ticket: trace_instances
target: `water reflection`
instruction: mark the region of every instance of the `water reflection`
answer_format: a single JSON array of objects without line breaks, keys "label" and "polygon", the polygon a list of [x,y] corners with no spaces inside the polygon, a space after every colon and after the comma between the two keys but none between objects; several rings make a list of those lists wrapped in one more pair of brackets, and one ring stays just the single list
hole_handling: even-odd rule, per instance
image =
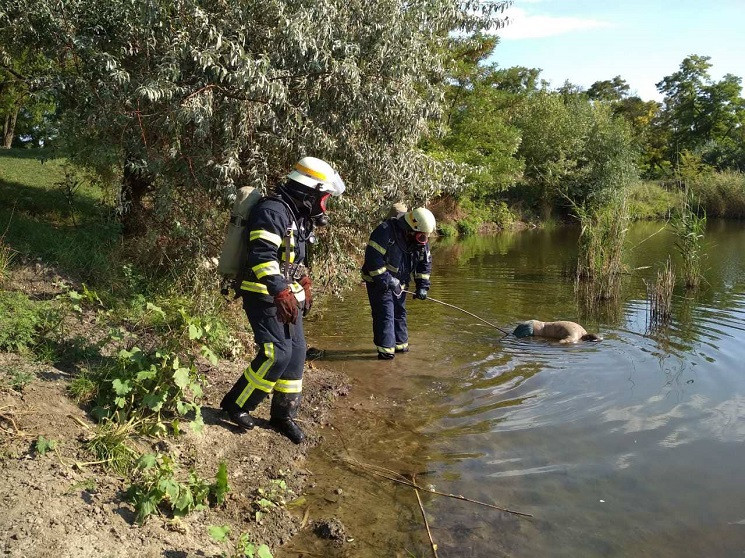
[{"label": "water reflection", "polygon": [[[325,443],[365,461],[404,471],[430,471],[425,480],[441,490],[532,512],[536,518],[527,520],[422,493],[440,558],[471,556],[731,556],[745,552],[745,420],[745,376],[741,373],[745,352],[745,260],[742,254],[745,226],[710,222],[706,288],[696,294],[676,289],[669,326],[648,331],[645,284],[673,251],[671,236],[654,224],[638,224],[629,233],[630,244],[641,247],[629,255],[629,269],[637,270],[624,279],[618,305],[591,311],[582,308],[566,270],[575,254],[576,233],[531,231],[436,246],[432,296],[463,307],[507,329],[528,318],[575,320],[606,337],[602,343],[566,346],[542,340],[509,338],[465,315],[432,303],[414,301],[409,305],[411,352],[383,365],[373,358],[368,308],[353,296],[328,311],[325,320],[311,325],[309,337],[328,352],[321,365],[337,367],[351,376],[354,384],[348,407],[339,409]],[[322,446],[308,463],[317,480],[312,515],[338,515],[356,538],[343,549],[328,549],[310,537],[301,546],[327,556],[423,556],[431,553],[412,490],[357,476],[333,464]],[[327,502],[328,493],[342,484],[350,498]]]}]

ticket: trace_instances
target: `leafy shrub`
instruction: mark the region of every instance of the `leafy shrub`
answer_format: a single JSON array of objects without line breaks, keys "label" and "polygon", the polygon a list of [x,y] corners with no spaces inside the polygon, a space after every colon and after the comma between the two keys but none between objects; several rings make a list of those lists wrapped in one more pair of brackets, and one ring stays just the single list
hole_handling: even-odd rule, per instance
[{"label": "leafy shrub", "polygon": [[51,303],[46,301],[38,302],[30,300],[26,295],[16,292],[0,291],[0,350],[23,352],[35,346],[43,336],[57,328],[61,320],[59,310]]},{"label": "leafy shrub", "polygon": [[127,489],[127,497],[135,507],[137,523],[141,524],[152,514],[161,513],[161,508],[165,507],[175,516],[183,516],[194,510],[204,509],[208,504],[215,505],[222,504],[229,489],[227,478],[227,469],[225,463],[220,463],[214,482],[210,483],[200,478],[194,471],[190,472],[186,481],[179,481],[176,477],[177,467],[173,459],[166,455],[145,454],[138,461],[135,473],[139,478]]},{"label": "leafy shrub", "polygon": [[[202,379],[194,363],[182,363],[176,354],[160,349],[148,355],[136,346],[130,350],[120,349],[114,365],[99,371],[95,381],[98,385],[96,403],[93,413],[97,418],[110,418],[120,423],[135,420],[143,431],[156,435],[165,433],[166,429],[164,417],[183,417],[193,411],[192,427],[197,430],[202,428],[201,408],[197,402],[202,396]],[[175,418],[169,423],[174,433],[179,433],[179,419]]]},{"label": "leafy shrub", "polygon": [[453,225],[449,223],[443,223],[438,226],[440,236],[446,237],[458,237],[458,229]]}]

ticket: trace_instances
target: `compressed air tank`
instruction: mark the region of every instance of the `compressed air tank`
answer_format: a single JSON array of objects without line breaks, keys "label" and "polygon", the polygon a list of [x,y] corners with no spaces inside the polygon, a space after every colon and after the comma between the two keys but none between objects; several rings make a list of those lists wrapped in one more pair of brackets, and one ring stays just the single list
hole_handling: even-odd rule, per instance
[{"label": "compressed air tank", "polygon": [[245,252],[247,239],[246,228],[251,210],[262,197],[260,190],[249,186],[245,186],[238,189],[235,201],[231,210],[231,214],[218,263],[217,272],[226,277],[235,278],[239,273],[243,253]]}]

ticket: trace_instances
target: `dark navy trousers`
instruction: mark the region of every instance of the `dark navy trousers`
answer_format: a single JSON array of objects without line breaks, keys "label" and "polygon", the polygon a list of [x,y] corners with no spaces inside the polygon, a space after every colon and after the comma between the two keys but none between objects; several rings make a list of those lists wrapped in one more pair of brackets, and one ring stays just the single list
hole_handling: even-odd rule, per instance
[{"label": "dark navy trousers", "polygon": [[391,291],[375,282],[367,282],[366,286],[372,314],[374,342],[379,353],[388,354],[393,354],[396,349],[403,350],[408,348],[407,314],[405,305],[406,293],[397,298]]}]

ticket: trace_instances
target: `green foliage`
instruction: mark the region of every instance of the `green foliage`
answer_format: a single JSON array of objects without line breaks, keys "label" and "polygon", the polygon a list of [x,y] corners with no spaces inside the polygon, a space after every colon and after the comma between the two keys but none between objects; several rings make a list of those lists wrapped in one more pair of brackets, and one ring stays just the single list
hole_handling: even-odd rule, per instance
[{"label": "green foliage", "polygon": [[453,225],[449,223],[442,223],[438,225],[438,231],[440,235],[447,238],[456,237],[458,236],[458,229]]},{"label": "green foliage", "polygon": [[628,127],[622,119],[613,116],[611,109],[606,104],[591,104],[584,95],[563,96],[556,93],[542,92],[528,98],[515,117],[515,123],[522,133],[523,139],[517,154],[525,161],[524,179],[518,187],[519,194],[529,205],[540,208],[543,215],[563,203],[569,206],[602,205],[636,178],[633,149]]},{"label": "green foliage", "polygon": [[131,445],[130,438],[134,430],[133,422],[117,423],[110,421],[102,421],[97,427],[94,436],[84,444],[87,449],[93,453],[97,459],[105,463],[110,468],[117,473],[124,476],[129,474],[133,469],[138,453]]},{"label": "green foliage", "polygon": [[[230,558],[272,558],[271,552],[268,546],[264,544],[256,545],[250,541],[248,534],[242,533],[237,541],[235,542],[233,550],[230,554]],[[208,532],[211,538],[218,542],[224,542],[229,540],[230,529],[226,526],[213,526],[208,526]]]},{"label": "green foliage", "polygon": [[742,169],[745,163],[745,101],[741,96],[741,78],[728,73],[719,82],[711,81],[709,70],[712,66],[708,56],[691,55],[685,58],[677,71],[657,83],[657,88],[664,96],[665,107],[663,117],[672,137],[669,143],[668,160],[675,162],[681,152],[686,150],[701,154],[703,162],[720,170],[727,168]]},{"label": "green foliage", "polygon": [[[233,551],[229,554],[230,558],[272,558],[271,552],[268,546],[264,544],[256,545],[250,541],[248,534],[242,533],[233,546]],[[208,527],[208,532],[211,538],[218,542],[224,542],[229,541],[230,528],[226,526],[218,526],[212,525]]]},{"label": "green foliage", "polygon": [[[445,190],[456,191],[460,182],[452,164],[425,155],[416,147],[432,121],[440,117],[447,44],[452,30],[469,32],[500,26],[505,1],[479,3],[439,0],[411,4],[402,9],[399,3],[353,4],[339,0],[306,3],[272,0],[261,2],[204,3],[200,0],[80,2],[63,5],[51,0],[7,0],[0,15],[0,54],[13,52],[14,45],[33,45],[36,53],[59,61],[49,75],[62,116],[60,135],[66,139],[74,160],[94,170],[106,180],[121,181],[125,227],[158,263],[186,270],[192,262],[216,253],[228,202],[238,186],[251,185],[264,189],[278,180],[301,155],[311,154],[333,161],[351,187],[335,208],[334,235],[343,242],[321,242],[318,249],[323,256],[343,249],[348,256],[361,224],[373,225],[382,207],[395,197],[419,204]],[[352,257],[335,259],[345,272],[353,266]],[[343,273],[321,279],[336,280]]]},{"label": "green foliage", "polygon": [[601,205],[579,207],[575,206],[575,215],[579,219],[581,228],[578,246],[577,278],[579,282],[584,284],[586,297],[591,301],[615,300],[619,293],[620,279],[624,269],[623,256],[627,229],[629,221],[626,197],[627,192],[623,190]]},{"label": "green foliage", "polygon": [[138,479],[127,489],[127,498],[135,506],[137,524],[143,524],[150,515],[159,514],[164,507],[174,516],[183,516],[194,510],[204,509],[208,505],[218,505],[223,503],[225,495],[228,491],[226,468],[224,462],[220,464],[215,482],[208,483],[191,470],[186,481],[177,480],[177,465],[168,455],[145,454],[140,457],[135,472]]},{"label": "green foliage", "polygon": [[[192,428],[200,431],[203,425],[199,401],[203,394],[201,376],[193,362],[182,362],[176,354],[161,349],[147,354],[136,346],[130,350],[121,349],[113,365],[98,372],[96,380],[98,387],[95,407],[92,412],[97,418],[110,418],[122,424],[135,418],[143,431],[156,435],[162,435],[170,428],[175,434],[180,431],[180,418],[193,413]],[[173,419],[166,425],[165,418]]]},{"label": "green foliage", "polygon": [[284,507],[287,503],[287,498],[293,496],[294,492],[288,488],[285,479],[278,478],[271,480],[269,486],[265,487],[261,487],[257,489],[257,497],[254,501],[255,513],[256,522],[260,522],[264,515],[273,509],[279,507]]},{"label": "green foliage", "polygon": [[38,455],[43,456],[49,451],[55,451],[58,445],[58,441],[44,437],[43,435],[40,435],[36,441],[34,446],[36,451]]},{"label": "green foliage", "polygon": [[706,220],[706,213],[702,211],[692,194],[688,192],[683,204],[672,221],[672,225],[676,238],[675,245],[683,260],[683,279],[687,288],[694,289],[699,287],[702,277],[702,260],[705,254],[703,244],[703,240],[705,236]]},{"label": "green foliage", "polygon": [[10,269],[15,257],[14,251],[4,242],[4,234],[0,238],[0,287],[1,289],[10,276]]},{"label": "green foliage", "polygon": [[26,386],[34,380],[35,376],[34,374],[22,369],[14,368],[9,368],[3,371],[3,375],[0,379],[0,387],[6,387],[18,392],[22,392]]},{"label": "green foliage", "polygon": [[23,293],[8,291],[0,291],[0,350],[7,351],[25,352],[37,346],[45,335],[50,333],[59,327],[61,319],[58,307],[47,301],[32,301]]},{"label": "green foliage", "polygon": [[667,188],[658,182],[646,181],[638,181],[630,186],[629,191],[628,205],[630,218],[633,220],[654,219],[666,219],[679,204],[682,201],[680,192],[676,189]]},{"label": "green foliage", "polygon": [[696,199],[707,216],[725,218],[745,219],[745,173],[733,171],[714,172],[703,173],[685,182],[692,196]]},{"label": "green foliage", "polygon": [[115,242],[119,227],[111,220],[111,206],[107,201],[109,196],[96,184],[84,179],[76,189],[72,207],[58,183],[65,180],[65,159],[53,158],[50,150],[31,149],[23,150],[12,149],[7,151],[0,150],[0,230],[4,231],[4,242],[13,252],[31,259],[41,258],[48,264],[57,264],[63,270],[93,285],[107,284],[111,281],[112,271],[116,269]]}]

